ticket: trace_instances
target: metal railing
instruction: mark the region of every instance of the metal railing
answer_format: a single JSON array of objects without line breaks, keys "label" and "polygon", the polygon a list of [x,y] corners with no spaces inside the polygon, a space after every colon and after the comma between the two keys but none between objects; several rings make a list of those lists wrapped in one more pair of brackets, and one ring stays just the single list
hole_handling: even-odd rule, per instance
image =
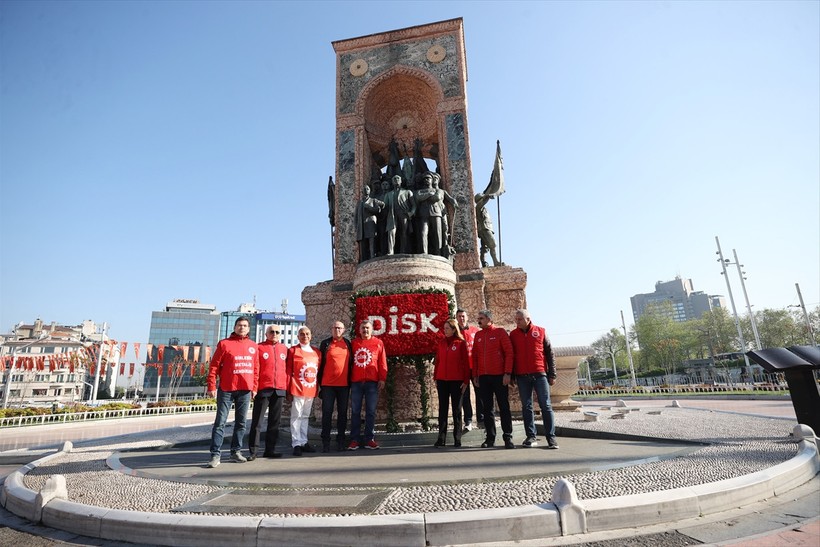
[{"label": "metal railing", "polygon": [[70,423],[101,420],[131,418],[201,412],[211,412],[216,410],[216,404],[205,404],[207,405],[183,406],[175,406],[133,409],[107,410],[97,410],[81,412],[65,412],[52,414],[30,415],[0,418],[0,428],[29,426],[49,424]]}]

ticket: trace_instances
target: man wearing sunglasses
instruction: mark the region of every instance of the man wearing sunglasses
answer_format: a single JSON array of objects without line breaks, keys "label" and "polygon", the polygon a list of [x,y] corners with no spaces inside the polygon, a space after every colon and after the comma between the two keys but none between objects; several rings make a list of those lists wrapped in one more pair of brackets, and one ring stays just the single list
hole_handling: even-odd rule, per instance
[{"label": "man wearing sunglasses", "polygon": [[268,458],[281,458],[281,453],[276,452],[276,446],[278,439],[281,420],[282,407],[287,388],[286,359],[288,350],[286,345],[280,342],[281,332],[281,327],[277,325],[269,325],[266,329],[266,340],[258,344],[260,366],[258,391],[254,399],[252,418],[249,440],[249,455],[248,460],[256,460],[262,429],[262,421],[267,410],[268,414],[263,457]]}]

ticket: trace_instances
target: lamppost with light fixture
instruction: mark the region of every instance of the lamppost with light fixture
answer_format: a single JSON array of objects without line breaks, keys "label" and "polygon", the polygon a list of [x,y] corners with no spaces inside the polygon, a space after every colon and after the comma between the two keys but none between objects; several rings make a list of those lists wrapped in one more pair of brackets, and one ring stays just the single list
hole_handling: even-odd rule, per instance
[{"label": "lamppost with light fixture", "polygon": [[747,369],[751,366],[747,355],[746,354],[746,344],[737,313],[729,279],[727,274],[726,267],[728,260],[724,259],[720,245],[718,236],[714,236],[719,250],[715,253],[719,255],[719,261],[722,267],[722,274],[726,281],[728,294],[732,308],[734,318],[739,337],[741,348]]}]

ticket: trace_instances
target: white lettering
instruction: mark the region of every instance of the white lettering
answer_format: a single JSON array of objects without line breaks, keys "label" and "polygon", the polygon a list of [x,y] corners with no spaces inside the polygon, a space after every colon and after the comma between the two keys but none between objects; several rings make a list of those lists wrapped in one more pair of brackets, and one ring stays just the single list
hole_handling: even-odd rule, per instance
[{"label": "white lettering", "polygon": [[416,332],[417,328],[415,322],[416,314],[404,314],[402,317],[402,326],[401,333],[412,333]]},{"label": "white lettering", "polygon": [[384,318],[380,316],[372,315],[367,317],[367,320],[373,324],[373,331],[372,333],[375,337],[384,333],[386,329],[386,322]]},{"label": "white lettering", "polygon": [[391,314],[390,317],[390,329],[387,334],[398,334],[397,325],[397,316],[392,314],[395,314],[399,309],[395,306],[391,306],[389,310]]},{"label": "white lettering", "polygon": [[423,313],[421,315],[421,327],[420,331],[423,333],[429,331],[437,333],[440,330],[432,324],[432,320],[437,317],[437,313],[434,313],[429,316]]}]

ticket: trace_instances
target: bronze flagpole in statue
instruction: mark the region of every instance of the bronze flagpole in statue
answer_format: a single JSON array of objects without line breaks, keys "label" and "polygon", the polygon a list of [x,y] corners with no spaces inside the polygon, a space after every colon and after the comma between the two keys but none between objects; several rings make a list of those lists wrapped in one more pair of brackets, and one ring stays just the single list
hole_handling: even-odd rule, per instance
[{"label": "bronze flagpole in statue", "polygon": [[[493,170],[487,187],[484,192],[476,196],[477,213],[481,212],[481,223],[479,223],[479,233],[482,243],[482,247],[481,258],[484,263],[484,249],[490,252],[494,265],[502,265],[501,256],[501,227],[500,204],[500,197],[505,191],[505,186],[503,174],[503,163],[500,146],[500,141],[497,141],[497,147]],[[497,207],[498,223],[498,258],[496,261],[495,252],[495,243],[492,231],[491,221],[489,216],[484,209],[487,200],[498,197]]]}]

